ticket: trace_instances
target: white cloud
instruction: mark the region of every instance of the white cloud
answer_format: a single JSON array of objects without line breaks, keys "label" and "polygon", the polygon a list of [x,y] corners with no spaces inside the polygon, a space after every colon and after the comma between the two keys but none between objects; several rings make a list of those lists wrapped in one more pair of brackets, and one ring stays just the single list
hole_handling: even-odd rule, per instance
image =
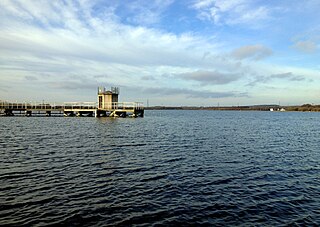
[{"label": "white cloud", "polygon": [[133,1],[129,4],[122,5],[117,8],[121,9],[119,8],[123,8],[126,10],[122,10],[123,14],[123,17],[124,21],[132,24],[139,25],[149,26],[160,22],[162,17],[162,13],[175,1],[173,0],[160,0],[152,1],[140,0],[136,0],[138,1]]},{"label": "white cloud", "polygon": [[193,5],[194,8],[197,9],[202,9],[210,7],[214,2],[214,0],[197,0],[199,1],[195,1]]},{"label": "white cloud", "polygon": [[227,0],[229,1],[221,0],[197,0],[193,3],[192,7],[198,11],[200,20],[201,19],[213,21],[216,24],[222,25],[223,24],[227,24],[231,25],[234,24],[248,24],[255,25],[261,21],[269,18],[271,13],[269,8],[265,6],[260,6],[258,7],[254,5],[254,1],[248,0]]}]

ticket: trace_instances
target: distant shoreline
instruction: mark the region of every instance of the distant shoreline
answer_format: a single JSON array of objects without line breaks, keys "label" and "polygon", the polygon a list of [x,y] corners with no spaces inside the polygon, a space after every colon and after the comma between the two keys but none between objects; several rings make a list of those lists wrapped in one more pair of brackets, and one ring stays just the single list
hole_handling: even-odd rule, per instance
[{"label": "distant shoreline", "polygon": [[264,105],[242,106],[233,106],[227,107],[223,106],[219,107],[206,107],[186,106],[157,106],[145,107],[145,110],[217,110],[244,111],[290,111],[311,112],[320,112],[320,105],[319,105],[303,104],[305,105],[297,106],[290,106],[268,105]]}]

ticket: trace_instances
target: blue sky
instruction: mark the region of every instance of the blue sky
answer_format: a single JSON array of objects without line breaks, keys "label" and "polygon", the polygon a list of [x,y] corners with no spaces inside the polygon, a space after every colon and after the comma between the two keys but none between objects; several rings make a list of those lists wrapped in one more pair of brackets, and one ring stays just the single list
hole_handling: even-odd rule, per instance
[{"label": "blue sky", "polygon": [[71,101],[96,101],[97,86],[119,86],[121,90],[120,101],[140,101],[154,105],[181,106],[179,105],[198,106],[268,104],[277,104],[290,105],[308,103],[320,104],[320,15],[320,0],[160,0],[153,1],[145,0],[108,0],[51,1],[43,0],[0,0],[0,100],[64,102]]}]

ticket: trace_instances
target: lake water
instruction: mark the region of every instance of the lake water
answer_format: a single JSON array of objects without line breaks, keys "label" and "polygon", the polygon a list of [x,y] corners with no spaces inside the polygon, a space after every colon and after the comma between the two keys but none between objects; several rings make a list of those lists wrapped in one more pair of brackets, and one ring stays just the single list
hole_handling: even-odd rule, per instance
[{"label": "lake water", "polygon": [[158,226],[197,225],[232,226],[245,225],[267,226],[320,225],[320,145],[319,141],[320,113],[284,112],[196,111],[171,111],[145,111],[145,118],[132,119],[40,117],[0,117],[0,226],[45,226],[49,225],[80,226]]}]

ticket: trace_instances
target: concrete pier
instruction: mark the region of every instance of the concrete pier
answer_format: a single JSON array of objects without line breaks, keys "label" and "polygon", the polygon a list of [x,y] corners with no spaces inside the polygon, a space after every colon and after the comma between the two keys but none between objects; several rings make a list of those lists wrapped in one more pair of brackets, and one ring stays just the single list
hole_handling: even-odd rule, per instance
[{"label": "concrete pier", "polygon": [[93,117],[144,117],[144,110],[143,103],[139,102],[118,102],[119,92],[119,87],[113,87],[109,90],[103,87],[98,87],[98,102],[66,102],[62,104],[38,103],[29,103],[25,102],[23,103],[15,102],[0,101],[0,115],[5,116],[24,115],[29,117],[34,115],[39,116],[60,116],[71,117],[75,116],[80,117],[86,116]]},{"label": "concrete pier", "polygon": [[114,102],[110,105],[99,108],[97,103],[81,103],[77,102],[69,103],[65,103],[60,105],[50,104],[40,104],[20,103],[4,102],[0,102],[0,116],[29,116],[27,117],[35,116],[44,116],[48,117],[53,116],[78,117],[139,117],[144,117],[144,108],[142,103],[134,102]]}]

